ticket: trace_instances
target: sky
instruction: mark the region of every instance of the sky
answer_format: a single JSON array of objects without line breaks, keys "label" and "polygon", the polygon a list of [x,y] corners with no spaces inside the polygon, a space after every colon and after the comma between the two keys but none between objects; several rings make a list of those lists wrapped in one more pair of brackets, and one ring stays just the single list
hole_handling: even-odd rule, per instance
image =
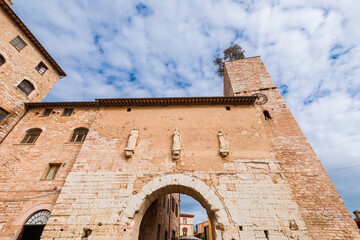
[{"label": "sky", "polygon": [[260,55],[272,78],[284,96],[285,100],[342,197],[349,211],[360,210],[360,95],[360,1],[356,0],[255,0],[177,0],[165,1],[155,0],[141,1],[109,0],[105,1],[95,0],[54,0],[50,1],[36,0],[14,0],[14,10],[69,76],[60,80],[46,97],[44,101],[67,101],[92,100],[96,98],[117,97],[207,96],[221,96],[223,92],[223,80],[215,75],[215,69],[212,62],[226,48],[235,42],[244,48],[246,57]]}]

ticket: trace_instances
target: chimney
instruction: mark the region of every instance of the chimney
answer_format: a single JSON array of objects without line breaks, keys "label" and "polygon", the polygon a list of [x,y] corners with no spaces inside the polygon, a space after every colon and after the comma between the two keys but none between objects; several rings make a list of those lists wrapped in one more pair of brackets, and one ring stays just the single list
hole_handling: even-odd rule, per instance
[{"label": "chimney", "polygon": [[12,0],[5,0],[5,1],[9,6],[13,5]]},{"label": "chimney", "polygon": [[356,210],[353,212],[356,218],[356,219],[360,219],[360,211],[358,210]]}]

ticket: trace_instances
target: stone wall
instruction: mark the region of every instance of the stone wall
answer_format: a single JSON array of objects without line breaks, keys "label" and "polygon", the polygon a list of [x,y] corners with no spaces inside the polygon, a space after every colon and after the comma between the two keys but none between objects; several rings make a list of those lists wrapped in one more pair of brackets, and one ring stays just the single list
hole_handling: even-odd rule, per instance
[{"label": "stone wall", "polygon": [[[271,145],[271,151],[279,163],[280,167],[289,183],[292,197],[297,203],[301,214],[309,231],[309,235],[315,239],[358,239],[360,235],[353,222],[350,214],[345,207],[341,198],[304,135],[285,102],[266,70],[264,65],[259,57],[245,59],[227,62],[225,65],[225,71],[231,82],[232,89],[226,90],[237,96],[251,95],[257,93],[263,94],[267,96],[268,100],[265,104],[256,105],[257,114],[263,125],[267,136]],[[267,111],[271,114],[271,120],[266,120],[262,112]]]},{"label": "stone wall", "polygon": [[[274,239],[278,240],[293,239],[360,239],[356,226],[337,192],[283,100],[259,58],[251,58],[226,63],[226,75],[232,87],[223,91],[236,95],[251,95],[255,93],[264,93],[268,99],[260,98],[262,105],[175,105],[153,106],[105,106],[89,108],[79,107],[71,117],[61,117],[62,109],[57,107],[49,117],[41,117],[44,107],[30,110],[0,146],[1,172],[0,176],[1,194],[0,236],[5,239],[15,239],[27,217],[41,207],[50,210],[52,215],[43,232],[42,239],[81,239],[86,229],[92,230],[87,239],[138,239],[142,219],[151,204],[166,194],[183,193],[195,198],[207,211],[211,223],[213,239]],[[44,172],[51,160],[64,164],[54,181],[43,181]],[[19,143],[28,129],[37,127],[43,131],[36,143],[32,145]],[[131,131],[136,127],[139,132],[136,147],[131,158],[127,158],[124,153]],[[73,129],[83,127],[90,129],[83,144],[69,144]],[[176,128],[181,135],[180,159],[174,160],[172,156],[173,133]],[[221,129],[229,152],[227,157],[221,157],[218,133]],[[265,120],[263,110],[270,112],[271,119]]]}]

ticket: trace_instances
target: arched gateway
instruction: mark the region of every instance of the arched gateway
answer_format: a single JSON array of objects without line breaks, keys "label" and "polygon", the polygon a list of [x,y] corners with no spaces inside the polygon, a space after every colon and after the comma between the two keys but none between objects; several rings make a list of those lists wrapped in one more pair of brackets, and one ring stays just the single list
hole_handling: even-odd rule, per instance
[{"label": "arched gateway", "polygon": [[206,209],[212,225],[214,226],[213,231],[214,240],[223,238],[221,236],[231,236],[235,235],[239,236],[236,231],[232,233],[230,230],[229,217],[226,211],[226,208],[217,195],[213,188],[212,188],[201,180],[194,177],[183,174],[171,174],[155,178],[144,186],[140,192],[129,198],[126,209],[122,215],[120,223],[125,226],[130,230],[125,235],[127,239],[137,240],[138,238],[141,221],[147,209],[152,203],[154,201],[165,194],[178,193],[187,194],[195,199]]}]

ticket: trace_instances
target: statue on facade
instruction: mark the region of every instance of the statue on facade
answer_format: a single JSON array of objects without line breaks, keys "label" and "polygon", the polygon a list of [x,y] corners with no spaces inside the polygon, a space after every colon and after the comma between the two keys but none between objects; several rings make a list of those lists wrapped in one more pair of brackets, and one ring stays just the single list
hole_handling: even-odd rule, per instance
[{"label": "statue on facade", "polygon": [[131,131],[128,140],[127,147],[126,145],[125,152],[125,157],[127,158],[131,158],[134,153],[134,151],[136,146],[137,140],[139,133],[139,132],[136,128],[136,127],[132,130]]},{"label": "statue on facade", "polygon": [[230,154],[229,153],[227,142],[225,138],[224,134],[221,129],[220,131],[219,129],[218,135],[217,133],[218,137],[220,146],[220,148],[219,152],[222,157],[226,157]]},{"label": "statue on facade", "polygon": [[180,158],[181,142],[181,137],[180,133],[179,133],[177,128],[176,128],[173,134],[173,139],[172,156],[174,160],[176,160]]}]

